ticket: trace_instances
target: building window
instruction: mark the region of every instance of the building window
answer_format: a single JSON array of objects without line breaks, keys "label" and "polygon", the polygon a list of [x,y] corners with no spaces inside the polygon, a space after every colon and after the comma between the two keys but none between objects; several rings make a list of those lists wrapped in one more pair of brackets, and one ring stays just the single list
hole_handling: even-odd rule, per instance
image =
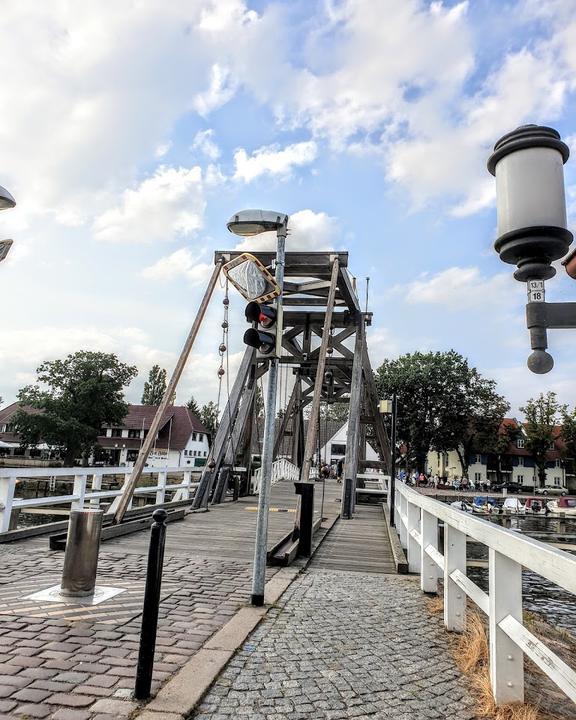
[{"label": "building window", "polygon": [[519,438],[516,440],[516,444],[517,448],[522,449],[524,448],[524,440],[523,438]]},{"label": "building window", "polygon": [[474,476],[475,483],[481,482],[482,478],[482,474],[478,472],[476,472]]},{"label": "building window", "polygon": [[142,431],[135,429],[129,429],[128,432],[128,438],[135,439],[139,439],[140,437],[140,432]]},{"label": "building window", "polygon": [[198,433],[194,432],[192,434],[192,440],[195,441],[197,440],[197,434]]},{"label": "building window", "polygon": [[523,457],[519,457],[518,460],[518,466],[520,467],[524,467],[524,459]]},{"label": "building window", "polygon": [[203,441],[203,435],[204,434],[200,433],[198,435],[198,441]]},{"label": "building window", "polygon": [[204,451],[204,457],[207,457],[207,451]]},{"label": "building window", "polygon": [[561,462],[558,458],[555,462],[555,467],[560,468],[561,466]]},{"label": "building window", "polygon": [[331,455],[345,455],[346,451],[346,445],[344,444],[340,444],[332,443],[331,448]]},{"label": "building window", "polygon": [[561,486],[561,478],[556,476],[554,478],[554,486],[559,487]]},{"label": "building window", "polygon": [[118,438],[122,437],[122,429],[120,428],[112,428],[111,433],[111,437]]},{"label": "building window", "polygon": [[522,475],[517,475],[517,477],[516,479],[519,484],[523,484],[524,480],[524,476]]},{"label": "building window", "polygon": [[548,449],[550,450],[554,450],[555,449],[555,445],[553,440],[549,445]]}]

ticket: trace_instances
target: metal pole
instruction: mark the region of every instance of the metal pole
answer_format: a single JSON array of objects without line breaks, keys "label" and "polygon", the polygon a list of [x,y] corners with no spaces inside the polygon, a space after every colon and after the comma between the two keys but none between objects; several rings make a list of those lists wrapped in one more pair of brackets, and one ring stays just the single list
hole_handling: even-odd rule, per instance
[{"label": "metal pole", "polygon": [[395,525],[394,515],[395,499],[396,460],[396,454],[397,410],[397,395],[394,391],[392,401],[392,417],[391,440],[391,472],[389,494],[389,521],[391,527]]},{"label": "metal pole", "polygon": [[[256,535],[251,601],[254,606],[262,606],[264,602],[265,574],[266,570],[268,521],[270,500],[275,429],[275,414],[277,392],[279,359],[273,358],[270,362],[265,410],[266,411],[262,455],[262,469],[258,505]],[[277,302],[278,316],[281,317],[285,259],[285,246],[287,231],[286,222],[277,230],[277,246],[275,278],[280,290]]]},{"label": "metal pole", "polygon": [[123,488],[123,492],[115,509],[114,520],[115,525],[122,522],[123,518],[145,465],[152,446],[155,442],[162,418],[172,398],[201,325],[220,272],[223,263],[221,259],[214,269],[199,309],[165,392],[161,402],[156,412],[147,436],[140,450],[128,481]]},{"label": "metal pole", "polygon": [[150,696],[157,630],[162,575],[163,567],[167,512],[163,509],[156,509],[152,516],[154,521],[151,531],[142,620],[139,651],[134,695],[136,699],[145,699]]}]

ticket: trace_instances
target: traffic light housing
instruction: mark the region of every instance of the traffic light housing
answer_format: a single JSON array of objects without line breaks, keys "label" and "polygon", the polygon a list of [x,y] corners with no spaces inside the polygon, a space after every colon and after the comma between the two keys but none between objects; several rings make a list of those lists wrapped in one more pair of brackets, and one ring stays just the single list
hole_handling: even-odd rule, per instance
[{"label": "traffic light housing", "polygon": [[252,323],[252,327],[244,333],[244,343],[257,349],[257,357],[263,359],[279,357],[281,353],[282,327],[282,310],[274,303],[259,303],[254,301],[247,304],[245,311],[245,316],[247,321]]}]

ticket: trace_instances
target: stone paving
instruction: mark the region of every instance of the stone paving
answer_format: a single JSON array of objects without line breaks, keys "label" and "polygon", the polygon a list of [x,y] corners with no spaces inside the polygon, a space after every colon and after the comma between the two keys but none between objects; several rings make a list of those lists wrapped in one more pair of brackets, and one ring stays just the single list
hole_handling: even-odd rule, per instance
[{"label": "stone paving", "polygon": [[[49,718],[56,720],[111,720],[128,716],[136,707],[130,697],[133,690],[140,628],[145,557],[102,550],[97,583],[114,586],[135,586],[134,600],[126,599],[128,593],[119,595],[117,605],[112,601],[90,608],[75,609],[73,616],[65,609],[55,609],[48,604],[34,610],[22,599],[25,594],[58,583],[64,554],[43,550],[0,545],[0,718]],[[223,626],[249,598],[251,570],[250,563],[180,556],[166,557],[154,674],[153,690],[180,668],[216,630]]]},{"label": "stone paving", "polygon": [[424,598],[414,579],[398,576],[317,570],[311,569],[298,578],[234,657],[193,715],[194,720],[225,720],[244,717],[254,720],[285,720],[362,718],[405,720],[437,719],[470,720],[476,717],[472,698],[449,652],[446,634],[440,620],[427,612]]}]

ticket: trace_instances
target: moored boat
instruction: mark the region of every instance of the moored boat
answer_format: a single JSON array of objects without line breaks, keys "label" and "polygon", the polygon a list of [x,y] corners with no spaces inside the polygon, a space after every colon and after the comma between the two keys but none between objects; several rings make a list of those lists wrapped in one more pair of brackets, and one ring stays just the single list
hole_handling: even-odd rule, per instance
[{"label": "moored boat", "polygon": [[571,516],[576,516],[576,498],[561,497],[556,500],[548,501],[548,505],[549,511],[553,514]]}]

